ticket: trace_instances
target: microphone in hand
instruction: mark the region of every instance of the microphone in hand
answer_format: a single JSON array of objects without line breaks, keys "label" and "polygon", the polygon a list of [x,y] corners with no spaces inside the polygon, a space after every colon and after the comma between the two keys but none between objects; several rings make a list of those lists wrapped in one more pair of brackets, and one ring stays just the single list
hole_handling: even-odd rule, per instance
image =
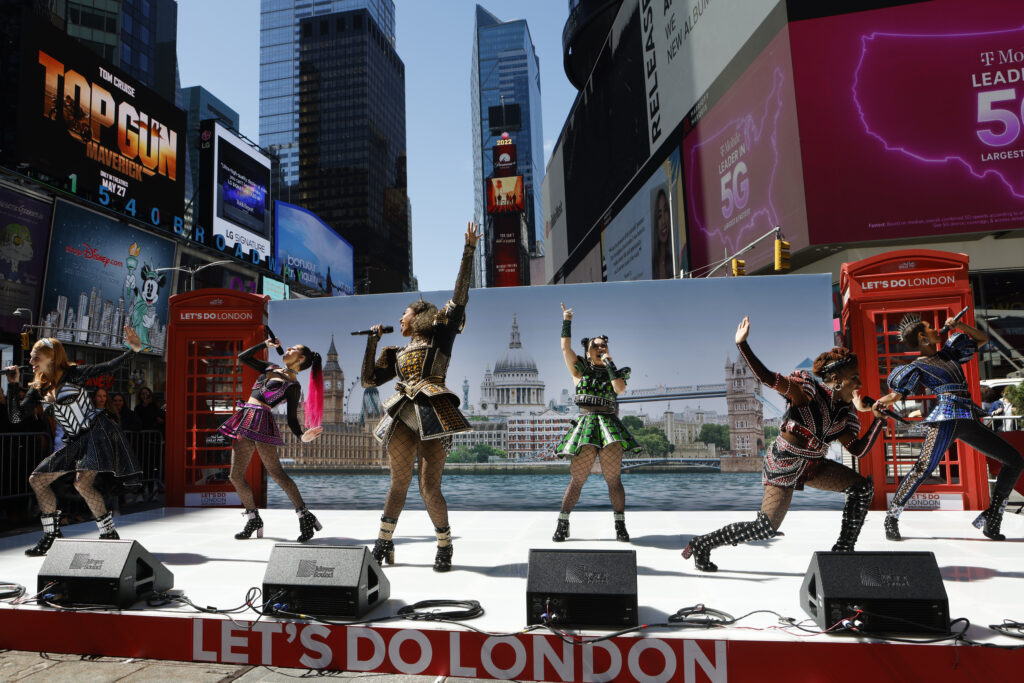
[{"label": "microphone in hand", "polygon": [[[352,336],[361,335],[366,336],[374,334],[374,329],[365,329],[351,332]],[[381,329],[381,334],[391,333],[394,332],[393,326],[383,326]]]},{"label": "microphone in hand", "polygon": [[280,341],[268,325],[265,325],[265,332],[268,338],[272,339],[279,344],[275,349],[279,356],[283,356],[284,352],[280,345]]},{"label": "microphone in hand", "polygon": [[[879,406],[877,411],[888,417],[906,424],[910,424],[910,422],[897,412],[889,408]],[[860,397],[864,405],[870,408],[874,406],[876,402],[874,398],[864,395]]]},{"label": "microphone in hand", "polygon": [[952,327],[952,325],[960,321],[969,310],[969,306],[965,306],[962,310],[953,317],[952,321],[948,323],[943,325],[939,330],[940,333],[946,333],[950,331]]}]

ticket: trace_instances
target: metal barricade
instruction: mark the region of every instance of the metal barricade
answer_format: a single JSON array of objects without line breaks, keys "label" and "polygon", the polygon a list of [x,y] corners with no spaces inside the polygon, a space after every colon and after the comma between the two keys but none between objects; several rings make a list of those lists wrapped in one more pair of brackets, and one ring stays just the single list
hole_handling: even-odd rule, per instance
[{"label": "metal barricade", "polygon": [[30,432],[26,433],[0,433],[0,503],[21,498],[31,498],[33,494],[28,482],[29,475],[40,461],[52,452],[53,444],[51,436],[43,432]]},{"label": "metal barricade", "polygon": [[137,462],[141,470],[141,490],[121,494],[121,504],[157,502],[162,502],[164,493],[164,436],[162,431],[152,430],[124,432],[136,457]]}]

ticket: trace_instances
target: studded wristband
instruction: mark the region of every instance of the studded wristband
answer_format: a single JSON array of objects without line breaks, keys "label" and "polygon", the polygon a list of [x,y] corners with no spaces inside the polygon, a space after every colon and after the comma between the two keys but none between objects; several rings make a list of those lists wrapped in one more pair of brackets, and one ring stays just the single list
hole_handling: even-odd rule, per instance
[{"label": "studded wristband", "polygon": [[561,338],[571,338],[571,320],[563,319],[562,323],[561,332]]},{"label": "studded wristband", "polygon": [[618,379],[618,369],[611,360],[606,358],[604,361],[604,366],[608,375],[609,379],[612,381]]}]

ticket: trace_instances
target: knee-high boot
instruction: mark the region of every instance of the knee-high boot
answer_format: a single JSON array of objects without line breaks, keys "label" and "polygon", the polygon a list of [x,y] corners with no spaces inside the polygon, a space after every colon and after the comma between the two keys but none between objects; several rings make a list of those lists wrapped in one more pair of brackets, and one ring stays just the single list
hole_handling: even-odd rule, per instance
[{"label": "knee-high boot", "polygon": [[741,522],[730,524],[722,528],[704,535],[694,537],[682,552],[683,559],[688,559],[693,556],[695,566],[698,570],[710,572],[717,571],[718,567],[710,559],[710,551],[715,548],[726,544],[737,545],[742,542],[747,542],[768,539],[775,535],[775,531],[768,517],[763,511],[759,511],[756,520],[752,522]]},{"label": "knee-high boot", "polygon": [[852,552],[866,517],[873,494],[873,483],[869,478],[854,484],[845,490],[846,500],[843,512],[841,531],[838,539],[832,548],[832,552]]}]

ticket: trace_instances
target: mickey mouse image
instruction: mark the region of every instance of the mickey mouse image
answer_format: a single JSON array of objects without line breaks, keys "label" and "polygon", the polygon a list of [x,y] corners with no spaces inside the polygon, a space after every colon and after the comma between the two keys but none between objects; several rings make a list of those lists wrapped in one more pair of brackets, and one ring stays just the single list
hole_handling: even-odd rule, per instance
[{"label": "mickey mouse image", "polygon": [[141,272],[142,282],[141,293],[137,287],[133,289],[135,296],[130,315],[130,324],[137,332],[144,348],[150,348],[150,332],[155,325],[157,320],[156,303],[159,299],[160,288],[165,284],[165,274],[159,273],[148,264],[145,264]]}]

